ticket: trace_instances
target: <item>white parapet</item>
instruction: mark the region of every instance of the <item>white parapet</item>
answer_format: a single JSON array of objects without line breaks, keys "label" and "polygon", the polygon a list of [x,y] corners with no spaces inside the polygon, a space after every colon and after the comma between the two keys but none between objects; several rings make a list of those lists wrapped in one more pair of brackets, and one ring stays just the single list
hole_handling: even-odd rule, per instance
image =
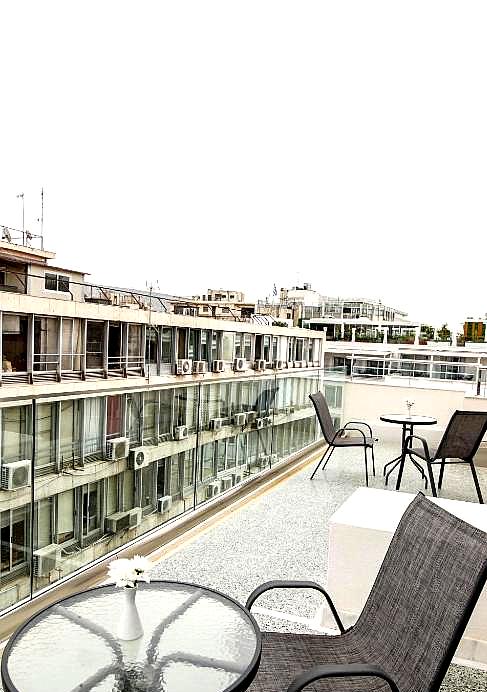
[{"label": "white parapet", "polygon": [[[406,493],[366,488],[359,488],[343,503],[330,519],[327,588],[345,625],[349,626],[356,621],[365,603],[398,523],[414,495]],[[456,658],[469,661],[473,664],[487,665],[487,588],[484,588],[456,653]],[[468,502],[430,498],[435,503],[467,522],[487,533],[487,506]],[[328,607],[324,603],[317,613],[316,620],[322,627],[328,629],[334,626]]]}]

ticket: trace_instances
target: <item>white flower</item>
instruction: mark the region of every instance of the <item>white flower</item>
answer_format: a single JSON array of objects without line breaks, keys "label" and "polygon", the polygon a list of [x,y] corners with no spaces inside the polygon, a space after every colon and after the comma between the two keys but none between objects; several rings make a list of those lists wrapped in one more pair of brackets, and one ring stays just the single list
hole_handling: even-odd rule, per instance
[{"label": "white flower", "polygon": [[150,561],[140,556],[136,556],[132,559],[117,559],[111,562],[108,569],[108,576],[115,582],[116,586],[134,588],[139,580],[143,580],[149,583],[151,579],[144,573],[152,567]]}]

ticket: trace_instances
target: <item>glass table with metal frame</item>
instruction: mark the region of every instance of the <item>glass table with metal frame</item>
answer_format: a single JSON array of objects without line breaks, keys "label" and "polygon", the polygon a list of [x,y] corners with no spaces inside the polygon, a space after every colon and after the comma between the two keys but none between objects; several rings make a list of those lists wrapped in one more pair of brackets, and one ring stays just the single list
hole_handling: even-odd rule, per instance
[{"label": "glass table with metal frame", "polygon": [[[386,486],[390,475],[399,465],[398,475],[396,483],[396,490],[400,489],[405,460],[407,455],[406,448],[406,440],[409,435],[414,435],[413,430],[415,425],[433,425],[437,423],[437,419],[427,416],[400,414],[387,414],[380,416],[380,421],[402,425],[402,431],[401,454],[386,464],[383,471]],[[420,473],[422,478],[425,482],[425,487],[427,487],[427,479],[422,467],[414,458],[409,455],[412,462],[415,467]],[[386,469],[390,466],[392,467],[386,473]]]},{"label": "glass table with metal frame", "polygon": [[123,590],[112,585],[103,586],[67,597],[48,607],[31,618],[14,633],[4,651],[1,667],[2,679],[6,692],[148,692],[184,692],[195,689],[211,692],[235,692],[248,689],[257,672],[261,653],[261,634],[255,619],[241,604],[229,597],[211,589],[181,582],[153,581],[138,585],[136,601],[145,633],[134,641],[122,641],[115,637],[124,597]]}]

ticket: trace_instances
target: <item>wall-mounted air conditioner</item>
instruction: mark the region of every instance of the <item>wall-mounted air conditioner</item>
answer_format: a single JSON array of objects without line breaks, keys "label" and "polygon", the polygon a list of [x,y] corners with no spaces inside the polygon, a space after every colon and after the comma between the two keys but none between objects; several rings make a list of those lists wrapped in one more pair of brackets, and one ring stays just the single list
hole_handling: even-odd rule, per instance
[{"label": "wall-mounted air conditioner", "polygon": [[159,443],[164,443],[169,441],[172,439],[170,433],[161,433],[163,434],[159,434]]},{"label": "wall-mounted air conditioner", "polygon": [[59,565],[61,557],[61,546],[57,544],[51,544],[33,552],[33,569],[35,577],[45,577],[49,576],[50,572]]},{"label": "wall-mounted air conditioner", "polygon": [[263,418],[264,424],[266,426],[271,426],[273,422],[273,417],[271,416],[267,416]]},{"label": "wall-mounted air conditioner", "polygon": [[221,487],[222,491],[229,490],[232,486],[232,477],[230,476],[228,477],[222,478],[221,483]]},{"label": "wall-mounted air conditioner", "polygon": [[30,485],[30,476],[31,460],[22,460],[9,463],[3,463],[1,471],[1,488],[4,490],[16,490]]},{"label": "wall-mounted air conditioner", "polygon": [[256,418],[254,422],[254,428],[258,430],[264,428],[265,423],[263,418]]},{"label": "wall-mounted air conditioner", "polygon": [[188,438],[188,428],[185,424],[181,426],[176,426],[174,429],[174,439],[177,440],[182,440]]},{"label": "wall-mounted air conditioner", "polygon": [[282,360],[274,360],[273,363],[273,367],[276,369],[280,370],[285,368],[286,366],[286,362]]},{"label": "wall-mounted air conditioner", "polygon": [[235,425],[242,426],[246,424],[247,420],[247,414],[242,412],[240,413],[236,413],[234,416],[233,421]]},{"label": "wall-mounted air conditioner", "polygon": [[261,469],[267,467],[269,463],[269,456],[263,453],[260,453],[258,457],[257,464]]},{"label": "wall-mounted air conditioner", "polygon": [[120,437],[112,439],[106,441],[106,459],[113,461],[119,460],[123,459],[127,457],[129,453],[129,442],[128,438],[124,437]]},{"label": "wall-mounted air conditioner", "polygon": [[159,513],[165,513],[169,511],[171,509],[172,505],[172,496],[168,495],[157,499],[157,508]]},{"label": "wall-mounted air conditioner", "polygon": [[175,371],[177,375],[188,375],[192,374],[193,368],[193,361],[190,359],[177,359],[176,364]]},{"label": "wall-mounted air conditioner", "polygon": [[126,530],[130,528],[130,514],[127,510],[123,512],[118,512],[110,515],[105,518],[105,532],[115,534],[121,531]]},{"label": "wall-mounted air conditioner", "polygon": [[128,463],[129,468],[136,470],[147,466],[150,462],[150,458],[147,449],[143,447],[137,447],[129,451],[130,453]]},{"label": "wall-mounted air conditioner", "polygon": [[216,482],[209,483],[206,487],[206,498],[209,499],[214,497],[219,494],[220,490],[220,481],[216,481]]},{"label": "wall-mounted air conditioner", "polygon": [[223,426],[224,422],[224,418],[215,418],[210,420],[209,425],[210,429],[215,430],[220,430]]},{"label": "wall-mounted air conditioner", "polygon": [[301,368],[302,366],[302,361],[294,361],[293,365],[295,369],[296,368]]},{"label": "wall-mounted air conditioner", "polygon": [[270,460],[271,464],[277,463],[278,459],[278,455],[275,453],[270,455]]},{"label": "wall-mounted air conditioner", "polygon": [[198,374],[203,374],[207,372],[208,366],[207,362],[205,361],[194,361],[193,364],[193,373]]},{"label": "wall-mounted air conditioner", "polygon": [[231,476],[233,486],[237,485],[243,481],[243,474],[241,473],[233,473]]},{"label": "wall-mounted air conditioner", "polygon": [[129,511],[129,528],[135,528],[139,526],[142,521],[142,507],[135,507]]},{"label": "wall-mounted air conditioner", "polygon": [[233,367],[234,371],[239,371],[237,372],[244,371],[246,368],[246,362],[244,358],[235,358],[233,363]]},{"label": "wall-mounted air conditioner", "polygon": [[254,370],[260,371],[261,370],[265,370],[266,365],[266,361],[262,359],[258,359],[254,361],[253,366]]},{"label": "wall-mounted air conditioner", "polygon": [[222,360],[214,360],[212,363],[212,371],[215,373],[219,373],[224,372],[225,366],[224,361]]},{"label": "wall-mounted air conditioner", "polygon": [[289,415],[295,412],[295,406],[287,406],[285,410],[285,412],[288,416]]},{"label": "wall-mounted air conditioner", "polygon": [[254,422],[256,420],[257,416],[257,412],[253,410],[252,410],[245,412],[247,418],[247,422],[250,423]]}]

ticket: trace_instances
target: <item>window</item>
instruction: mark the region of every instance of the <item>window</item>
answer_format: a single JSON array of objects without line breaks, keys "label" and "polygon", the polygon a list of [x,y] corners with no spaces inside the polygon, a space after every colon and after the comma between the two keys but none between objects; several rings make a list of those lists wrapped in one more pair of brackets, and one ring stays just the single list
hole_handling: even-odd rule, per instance
[{"label": "window", "polygon": [[122,395],[107,396],[106,430],[107,439],[111,439],[122,436]]},{"label": "window", "polygon": [[7,510],[0,513],[0,537],[1,541],[0,558],[1,576],[9,572],[17,566],[27,563],[28,555],[29,525],[29,505],[18,508]]},{"label": "window", "polygon": [[84,431],[85,455],[89,455],[101,452],[102,448],[102,424],[104,411],[102,410],[103,400],[101,397],[94,397],[84,399]]},{"label": "window", "polygon": [[90,483],[82,487],[82,532],[84,536],[88,536],[91,533],[99,528],[100,522],[100,482],[95,483]]},{"label": "window", "polygon": [[162,331],[162,345],[161,362],[167,364],[172,363],[172,329],[169,327],[164,327]]},{"label": "window", "polygon": [[31,456],[31,424],[30,407],[26,406],[15,406],[2,409],[1,414],[1,448],[2,464],[27,459]]},{"label": "window", "polygon": [[27,372],[27,364],[28,318],[20,315],[7,313],[3,313],[2,320],[2,370],[4,373],[15,372]]},{"label": "window", "polygon": [[222,360],[229,362],[233,361],[234,345],[234,332],[223,332],[222,339]]},{"label": "window", "polygon": [[52,273],[45,273],[45,289],[48,290],[54,291],[69,292],[70,277],[65,275],[58,274]]},{"label": "window", "polygon": [[43,467],[47,467],[55,463],[56,455],[56,450],[57,428],[56,424],[57,412],[57,403],[43,403],[37,405],[36,412],[36,451],[35,464],[36,470]]},{"label": "window", "polygon": [[74,490],[68,490],[56,495],[57,507],[57,534],[56,543],[59,544],[74,538]]}]

